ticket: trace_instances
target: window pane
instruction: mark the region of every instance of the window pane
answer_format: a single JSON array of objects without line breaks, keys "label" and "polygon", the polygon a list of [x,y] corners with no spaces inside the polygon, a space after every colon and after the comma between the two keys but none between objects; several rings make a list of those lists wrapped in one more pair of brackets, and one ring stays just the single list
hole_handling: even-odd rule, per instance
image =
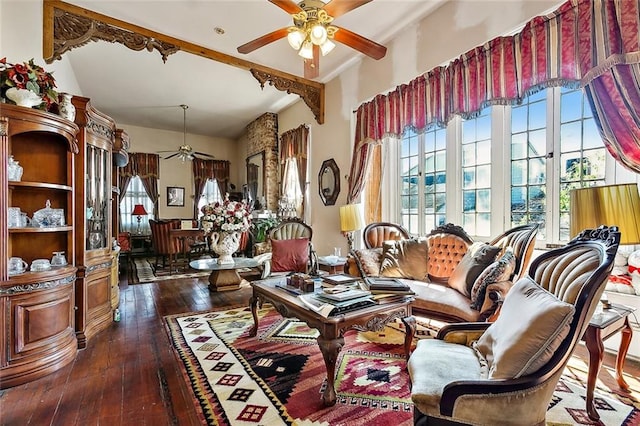
[{"label": "window pane", "polygon": [[[133,176],[125,190],[124,196],[120,203],[120,219],[119,224],[121,232],[129,232],[138,233],[146,235],[150,235],[151,231],[148,222],[149,219],[154,219],[153,210],[153,204],[151,200],[148,196],[142,184],[141,179],[137,176]],[[138,216],[133,216],[132,213],[135,205],[142,204],[148,216],[140,216],[140,226],[138,229]]]}]

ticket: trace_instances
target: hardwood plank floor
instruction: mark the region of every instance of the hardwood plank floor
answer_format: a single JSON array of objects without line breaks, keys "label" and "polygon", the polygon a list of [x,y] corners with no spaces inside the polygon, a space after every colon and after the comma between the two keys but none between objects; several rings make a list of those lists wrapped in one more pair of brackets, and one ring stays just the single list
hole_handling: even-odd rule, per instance
[{"label": "hardwood plank floor", "polygon": [[[121,321],[113,324],[106,330],[93,337],[70,365],[50,375],[30,383],[0,391],[0,425],[7,425],[196,425],[201,424],[187,386],[170,345],[162,319],[167,315],[199,311],[228,306],[247,305],[251,289],[220,293],[209,293],[207,278],[160,281],[156,283],[129,285],[121,275]],[[640,364],[627,360],[624,373],[639,377]],[[599,378],[615,388],[615,380],[611,375],[601,374]],[[586,350],[581,345],[575,355],[588,360]],[[604,365],[615,366],[615,358],[607,353]]]}]

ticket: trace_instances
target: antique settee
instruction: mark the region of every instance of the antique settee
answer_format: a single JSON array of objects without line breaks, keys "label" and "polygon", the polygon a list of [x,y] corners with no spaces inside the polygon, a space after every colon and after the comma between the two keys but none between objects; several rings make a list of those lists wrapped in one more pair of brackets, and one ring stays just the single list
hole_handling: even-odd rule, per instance
[{"label": "antique settee", "polygon": [[350,253],[347,269],[350,274],[372,277],[393,277],[408,285],[415,294],[415,301],[412,305],[413,313],[446,322],[483,321],[492,317],[509,289],[527,268],[532,255],[539,224],[522,225],[511,229],[487,243],[476,242],[458,225],[446,224],[436,228],[423,238],[407,238],[385,241],[382,247],[354,250]]}]

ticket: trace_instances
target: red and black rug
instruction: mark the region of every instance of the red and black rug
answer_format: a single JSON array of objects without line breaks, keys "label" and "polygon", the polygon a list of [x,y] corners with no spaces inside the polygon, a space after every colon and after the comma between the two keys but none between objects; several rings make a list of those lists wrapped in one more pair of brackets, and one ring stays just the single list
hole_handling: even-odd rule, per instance
[{"label": "red and black rug", "polygon": [[[248,307],[200,313],[184,314],[164,317],[172,343],[182,364],[185,377],[190,384],[203,424],[218,425],[278,425],[413,425],[409,380],[402,345],[404,337],[401,323],[396,323],[379,333],[348,332],[345,338],[345,344],[337,359],[335,388],[338,398],[335,407],[324,407],[320,397],[326,383],[326,368],[316,341],[317,332],[297,320],[283,318],[267,304],[259,313],[260,325],[257,337],[248,337],[254,320]],[[548,425],[590,424],[584,413],[584,384],[578,374],[565,374],[557,388],[548,413]],[[637,425],[638,412],[633,398],[622,402],[615,395],[598,393],[596,398],[604,425]],[[428,337],[430,330],[421,328],[422,337]]]}]

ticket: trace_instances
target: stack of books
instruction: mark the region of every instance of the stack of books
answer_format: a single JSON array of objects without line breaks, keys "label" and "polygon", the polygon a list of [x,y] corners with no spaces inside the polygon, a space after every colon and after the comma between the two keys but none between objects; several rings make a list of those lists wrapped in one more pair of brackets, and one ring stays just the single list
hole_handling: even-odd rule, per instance
[{"label": "stack of books", "polygon": [[311,309],[326,317],[337,315],[370,306],[375,305],[370,292],[358,289],[335,286],[339,288],[325,288],[324,291],[306,295],[299,296],[300,300]]},{"label": "stack of books", "polygon": [[415,294],[408,285],[394,278],[376,277],[368,277],[364,279],[364,287],[372,294],[384,294],[407,295],[413,295]]}]

